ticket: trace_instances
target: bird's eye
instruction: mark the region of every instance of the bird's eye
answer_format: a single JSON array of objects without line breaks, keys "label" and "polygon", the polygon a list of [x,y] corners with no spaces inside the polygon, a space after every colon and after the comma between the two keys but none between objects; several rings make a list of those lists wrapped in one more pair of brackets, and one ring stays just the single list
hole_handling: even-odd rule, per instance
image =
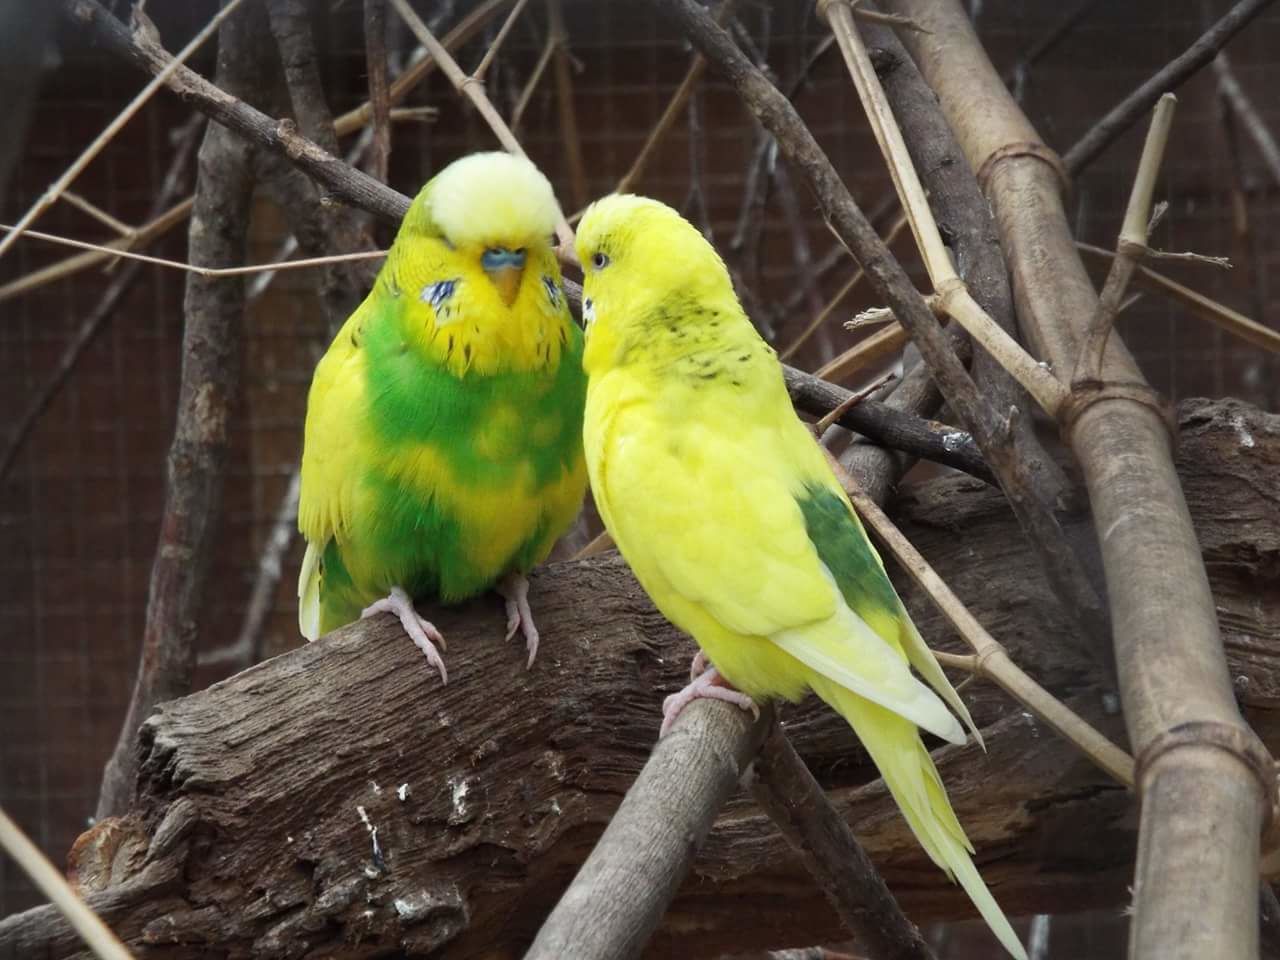
[{"label": "bird's eye", "polygon": [[598,270],[604,268],[610,261],[608,256],[602,252],[597,251],[592,257],[591,261],[594,268]]}]

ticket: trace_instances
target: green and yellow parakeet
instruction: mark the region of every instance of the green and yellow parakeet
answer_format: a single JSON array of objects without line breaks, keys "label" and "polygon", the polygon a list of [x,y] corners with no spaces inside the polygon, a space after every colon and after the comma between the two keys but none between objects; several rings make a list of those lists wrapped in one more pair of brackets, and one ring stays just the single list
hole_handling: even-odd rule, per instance
[{"label": "green and yellow parakeet", "polygon": [[412,606],[415,599],[461,600],[495,586],[507,600],[508,637],[522,629],[531,666],[539,640],[527,599],[526,573],[543,559],[580,510],[587,482],[580,439],[586,380],[581,367],[582,335],[568,312],[552,242],[559,211],[550,183],[529,161],[503,153],[481,153],[457,160],[431,179],[413,201],[371,293],[347,321],[317,366],[308,399],[298,525],[308,544],[299,579],[300,629],[310,639],[356,619],[386,610],[399,617],[406,631],[447,682],[447,672],[435,644],[443,638]]},{"label": "green and yellow parakeet", "polygon": [[915,835],[934,862],[959,881],[1010,954],[1025,959],[1023,947],[971,861],[971,850],[917,727],[957,744],[966,739],[957,715],[973,728],[967,710],[911,621],[817,442],[793,411],[774,351],[760,339],[740,307],[724,264],[702,234],[666,205],[638,196],[610,196],[593,205],[581,221],[576,247],[584,267],[585,368],[589,381],[583,438],[593,493],[609,533],[662,614],[693,637],[714,666],[666,703],[664,730],[691,699],[710,696],[750,707],[760,698],[798,700],[811,690],[847,719],[872,758]]}]

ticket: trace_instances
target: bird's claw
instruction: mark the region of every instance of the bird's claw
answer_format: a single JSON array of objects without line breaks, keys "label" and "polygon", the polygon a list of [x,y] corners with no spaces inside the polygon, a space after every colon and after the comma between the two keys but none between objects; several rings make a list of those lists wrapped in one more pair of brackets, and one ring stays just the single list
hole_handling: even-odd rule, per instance
[{"label": "bird's claw", "polygon": [[443,685],[447,683],[447,670],[436,645],[443,649],[447,649],[444,636],[432,623],[418,614],[408,593],[400,587],[393,587],[388,596],[377,601],[365,608],[360,615],[362,619],[382,613],[390,613],[397,617],[406,633],[426,657],[430,665],[438,671]]},{"label": "bird's claw", "polygon": [[504,597],[507,617],[506,639],[511,640],[519,629],[523,634],[528,652],[527,668],[531,668],[535,659],[539,642],[539,636],[528,599],[529,581],[521,574],[509,574],[497,583],[497,592]]},{"label": "bird's claw", "polygon": [[684,708],[697,699],[715,699],[730,703],[744,710],[749,710],[757,720],[760,716],[760,709],[750,696],[729,686],[714,667],[709,667],[682,690],[665,698],[663,706],[663,720],[659,736],[663,736],[669,731]]}]

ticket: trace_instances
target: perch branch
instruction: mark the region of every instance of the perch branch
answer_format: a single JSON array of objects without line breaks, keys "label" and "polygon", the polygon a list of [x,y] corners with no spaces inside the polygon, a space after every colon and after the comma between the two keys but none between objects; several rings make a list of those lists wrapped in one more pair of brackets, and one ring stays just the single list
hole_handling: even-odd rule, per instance
[{"label": "perch branch", "polygon": [[672,730],[660,740],[576,876],[538,932],[524,960],[622,960],[638,956],[659,923],[710,830],[717,813],[736,788],[774,720],[767,706],[756,721],[730,704],[710,702],[693,704],[680,716]]},{"label": "perch branch", "polygon": [[[133,949],[173,960],[261,954],[355,960],[373,955],[519,956],[650,754],[658,728],[658,699],[686,681],[691,643],[656,612],[619,558],[541,568],[531,579],[549,656],[525,672],[504,640],[502,606],[489,599],[431,612],[457,642],[456,683],[432,688],[421,657],[390,619],[359,623],[159,709],[143,730],[140,800],[125,819],[100,823],[77,844],[70,863],[83,897]],[[1131,796],[993,686],[972,684],[965,696],[991,751],[945,745],[932,753],[961,823],[983,857],[983,875],[1010,915],[1126,905],[1135,837]],[[1256,560],[1280,550],[1280,515],[1272,507],[1280,454],[1280,419],[1235,401],[1191,401],[1181,407],[1181,468],[1224,625],[1224,639],[1242,704],[1270,744],[1280,744],[1274,707],[1280,688],[1280,570]],[[1123,727],[1101,707],[1106,681],[1098,667],[1061,654],[1072,625],[1057,605],[999,492],[954,477],[915,485],[898,499],[893,518],[976,615],[1045,686],[1114,737]],[[788,845],[746,797],[725,807],[651,944],[652,955],[697,958],[841,939],[841,923]],[[787,735],[916,922],[972,916],[966,896],[928,861],[844,720],[813,698],[786,711]],[[69,960],[85,950],[50,906],[0,920],[0,956]],[[948,638],[952,630],[895,563],[891,576],[926,638]],[[387,870],[378,872],[357,804],[377,828]],[[1240,428],[1257,438],[1253,448],[1240,445]]]},{"label": "perch branch", "polygon": [[[19,219],[9,235],[0,240],[0,256],[7,252],[20,235],[36,218],[53,204],[64,191],[150,98],[219,27],[236,9],[243,0],[228,0],[223,6],[175,57],[171,58],[126,106],[79,155],[72,163]],[[155,28],[139,10],[136,15],[133,31],[136,38],[155,34]]]},{"label": "perch branch", "polygon": [[1212,59],[1232,37],[1270,4],[1273,0],[1240,0],[1230,10],[1184,52],[1154,74],[1126,97],[1093,126],[1061,159],[1068,175],[1074,176],[1150,109],[1163,94],[1175,88]]},{"label": "perch branch", "polygon": [[752,796],[800,857],[860,947],[879,960],[934,960],[934,953],[905,915],[846,821],[840,815],[777,723],[771,725],[753,765]]},{"label": "perch branch", "polygon": [[[1184,960],[1211,951],[1222,957],[1250,957],[1258,953],[1257,886],[1260,835],[1276,789],[1269,759],[1237,709],[1207,574],[1172,460],[1170,431],[1160,399],[1147,387],[1119,337],[1112,336],[1105,357],[1103,379],[1129,384],[1123,395],[1102,391],[1064,431],[1083,473],[1105,568],[1121,697],[1136,764],[1141,817],[1130,947],[1132,960]],[[1061,182],[1039,137],[1001,83],[960,5],[952,0],[890,0],[892,9],[917,16],[933,32],[902,37],[936,93],[972,168],[980,170],[1014,274],[1020,320],[1041,354],[1063,371],[1078,358],[1084,323],[1097,312],[1097,298],[1076,252],[1061,201]]]},{"label": "perch branch", "polygon": [[95,912],[86,906],[62,875],[8,815],[4,810],[0,808],[0,845],[22,869],[35,885],[51,902],[100,960],[133,960],[132,955]]},{"label": "perch branch", "polygon": [[1116,253],[1100,296],[1098,309],[1089,327],[1081,354],[1077,361],[1071,381],[1099,381],[1107,344],[1132,274],[1148,250],[1148,234],[1154,190],[1170,132],[1177,101],[1173,94],[1164,94],[1157,103],[1143,148],[1117,244]]},{"label": "perch branch", "polygon": [[[228,418],[239,391],[239,360],[245,289],[238,279],[210,279],[191,274],[187,281],[179,395],[175,431],[168,454],[166,493],[157,548],[152,567],[140,657],[135,685],[114,751],[106,764],[97,809],[98,819],[123,813],[133,795],[137,771],[136,731],[157,704],[189,692],[196,656],[196,629],[220,514],[223,475],[229,450]],[[192,261],[214,264],[242,263],[245,255],[253,187],[251,146],[226,128],[210,124],[201,146],[189,246]],[[261,9],[250,5],[242,16],[224,21],[219,33],[218,80],[230,96],[253,97],[263,86],[264,28]]]},{"label": "perch branch", "polygon": [[[1212,299],[1162,274],[1140,265],[1134,273],[1134,282],[1141,286],[1164,295],[1184,305],[1195,315],[1255,346],[1274,353],[1280,353],[1280,332],[1267,327]],[[1111,259],[1116,256],[1115,252],[1078,241],[1076,248],[1098,259]]]}]

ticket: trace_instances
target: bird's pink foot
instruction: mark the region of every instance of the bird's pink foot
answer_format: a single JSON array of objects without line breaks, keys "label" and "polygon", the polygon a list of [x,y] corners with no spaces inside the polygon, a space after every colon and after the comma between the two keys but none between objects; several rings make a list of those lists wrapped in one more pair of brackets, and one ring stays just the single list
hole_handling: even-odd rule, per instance
[{"label": "bird's pink foot", "polygon": [[529,581],[522,574],[508,574],[497,583],[496,590],[505,600],[507,619],[506,639],[510,640],[518,630],[522,632],[528,651],[527,668],[531,668],[537,653],[539,641],[539,635],[528,600]]},{"label": "bird's pink foot", "polygon": [[744,710],[748,710],[758,719],[760,715],[760,710],[750,696],[730,686],[714,667],[710,667],[679,692],[665,698],[663,706],[663,721],[660,731],[660,738],[669,731],[684,708],[697,699],[715,699],[730,703]]},{"label": "bird's pink foot", "polygon": [[432,623],[418,614],[411,599],[403,588],[397,586],[392,588],[388,596],[373,603],[362,611],[361,619],[385,612],[396,616],[407,634],[426,657],[428,661],[439,673],[442,683],[447,684],[447,670],[436,645],[443,649],[447,647],[444,637]]},{"label": "bird's pink foot", "polygon": [[690,673],[690,680],[694,681],[709,668],[713,666],[703,651],[699,650],[691,662]]}]

